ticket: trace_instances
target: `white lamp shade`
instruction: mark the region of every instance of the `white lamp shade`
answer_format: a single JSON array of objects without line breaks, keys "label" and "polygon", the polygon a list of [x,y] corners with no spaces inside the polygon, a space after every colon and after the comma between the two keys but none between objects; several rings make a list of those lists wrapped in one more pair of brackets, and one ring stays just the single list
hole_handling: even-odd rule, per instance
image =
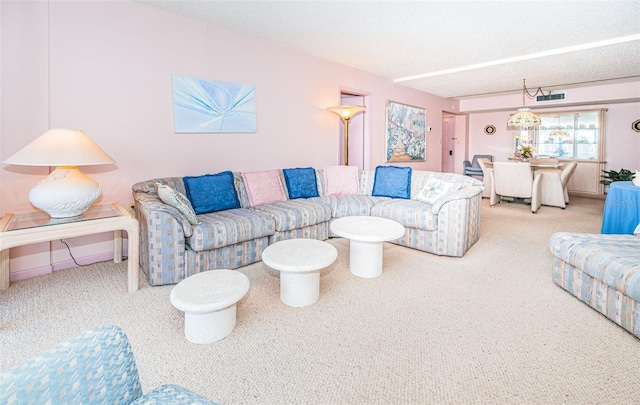
[{"label": "white lamp shade", "polygon": [[113,159],[83,132],[79,130],[59,129],[51,129],[46,132],[10,157],[2,162],[9,164],[32,166],[69,166],[102,165],[116,163]]}]

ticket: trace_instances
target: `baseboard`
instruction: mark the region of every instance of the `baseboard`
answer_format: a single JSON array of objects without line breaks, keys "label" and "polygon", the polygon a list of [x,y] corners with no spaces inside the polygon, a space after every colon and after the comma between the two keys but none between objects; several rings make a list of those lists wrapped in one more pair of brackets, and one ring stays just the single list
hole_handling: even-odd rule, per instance
[{"label": "baseboard", "polygon": [[[83,257],[79,258],[76,258],[77,263],[81,266],[97,263],[97,262],[112,261],[113,259],[113,252],[105,252],[103,253]],[[77,267],[79,266],[71,259],[63,261],[54,263],[53,262],[51,266],[53,271],[57,271],[66,269],[71,268]]]},{"label": "baseboard", "polygon": [[[10,282],[23,280],[34,277],[35,277],[53,273],[51,272],[77,267],[79,266],[71,259],[54,263],[49,265],[13,272],[10,273]],[[113,261],[113,251],[76,258],[77,263],[82,266],[107,261]],[[126,245],[123,248],[123,254],[126,258],[128,251]]]},{"label": "baseboard", "polygon": [[35,268],[28,269],[10,273],[10,282],[18,281],[23,280],[30,278],[52,273],[52,268],[51,264],[46,266],[43,266]]}]

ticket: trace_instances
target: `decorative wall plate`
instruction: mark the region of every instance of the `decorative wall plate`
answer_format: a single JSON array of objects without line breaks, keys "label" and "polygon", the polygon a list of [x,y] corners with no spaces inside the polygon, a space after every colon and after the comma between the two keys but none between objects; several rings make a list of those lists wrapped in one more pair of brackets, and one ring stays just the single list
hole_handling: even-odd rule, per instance
[{"label": "decorative wall plate", "polygon": [[631,126],[634,131],[640,133],[640,119],[634,121]]},{"label": "decorative wall plate", "polygon": [[488,125],[484,127],[484,130],[485,134],[489,135],[493,135],[495,133],[496,129],[496,127],[492,125]]}]

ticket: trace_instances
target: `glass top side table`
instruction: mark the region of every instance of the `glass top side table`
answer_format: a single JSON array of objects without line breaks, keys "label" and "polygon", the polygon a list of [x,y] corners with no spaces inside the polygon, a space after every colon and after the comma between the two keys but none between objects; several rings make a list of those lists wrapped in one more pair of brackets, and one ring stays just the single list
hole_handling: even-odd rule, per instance
[{"label": "glass top side table", "polygon": [[116,202],[108,203],[95,204],[80,216],[61,219],[50,218],[45,212],[38,210],[5,214],[0,221],[0,289],[8,289],[10,282],[9,255],[9,248],[59,239],[114,231],[114,262],[119,263],[122,259],[122,231],[126,231],[128,239],[128,292],[138,291],[139,263],[139,234],[138,221],[120,204]]}]

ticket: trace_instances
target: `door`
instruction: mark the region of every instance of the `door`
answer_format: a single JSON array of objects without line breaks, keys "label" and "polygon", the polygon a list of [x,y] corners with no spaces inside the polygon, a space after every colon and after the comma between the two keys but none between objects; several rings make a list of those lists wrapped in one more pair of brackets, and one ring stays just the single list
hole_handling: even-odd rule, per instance
[{"label": "door", "polygon": [[454,169],[455,155],[454,157],[455,143],[455,121],[454,116],[443,113],[441,146],[442,150],[441,167],[441,172],[453,173]]}]

